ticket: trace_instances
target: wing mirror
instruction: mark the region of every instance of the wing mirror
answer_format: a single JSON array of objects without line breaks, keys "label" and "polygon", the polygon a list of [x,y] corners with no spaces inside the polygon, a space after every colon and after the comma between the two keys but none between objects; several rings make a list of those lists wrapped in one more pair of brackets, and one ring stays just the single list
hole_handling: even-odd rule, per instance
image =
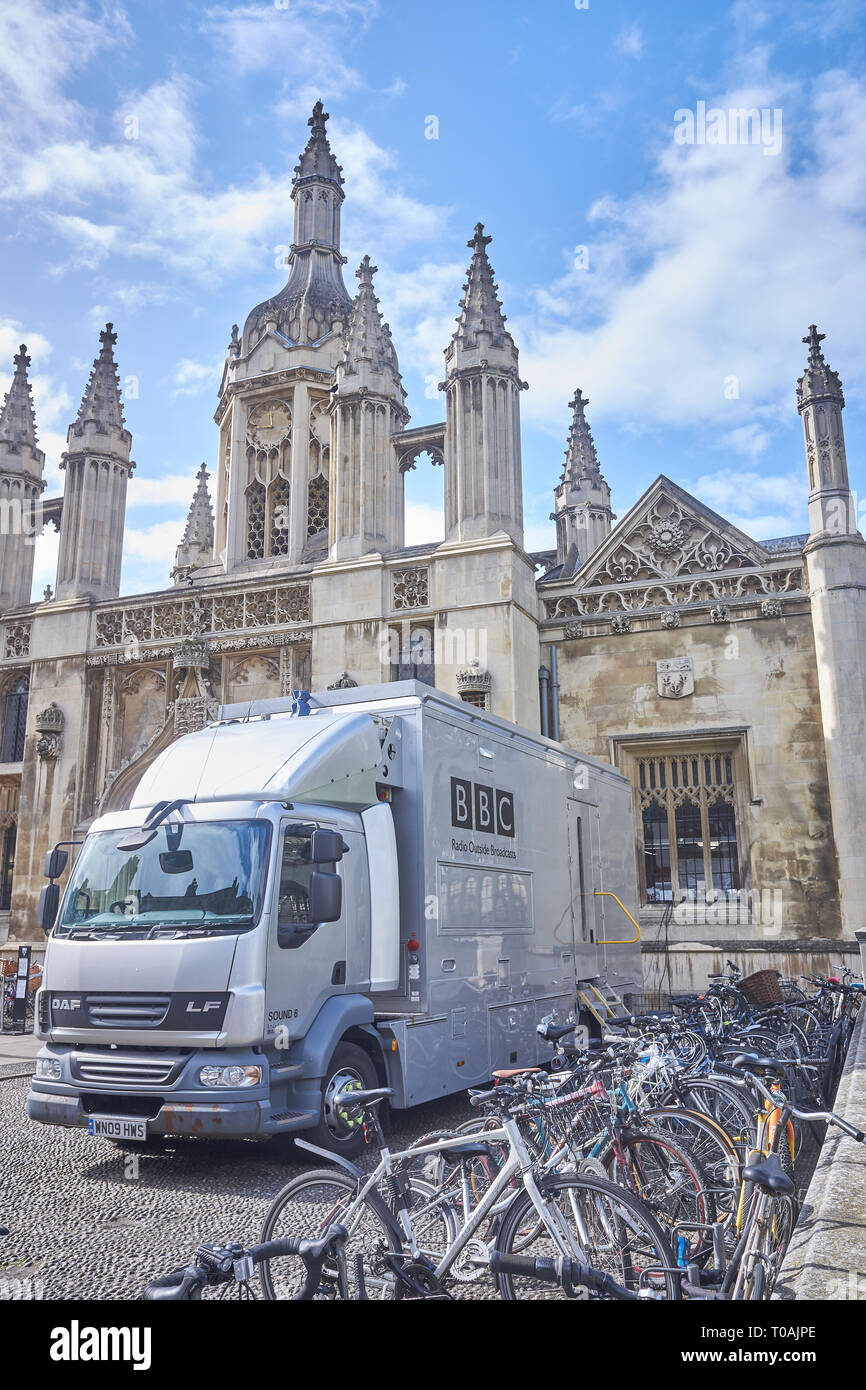
[{"label": "wing mirror", "polygon": [[37,911],[37,923],[47,936],[53,927],[56,920],[60,901],[60,890],[57,884],[52,881],[44,886],[40,893]]},{"label": "wing mirror", "polygon": [[68,861],[68,851],[59,847],[55,847],[47,853],[44,868],[44,876],[51,880],[59,878],[66,868]]},{"label": "wing mirror", "polygon": [[340,861],[347,849],[339,832],[318,828],[313,831],[310,848],[310,860],[314,863],[335,863]]},{"label": "wing mirror", "polygon": [[309,896],[310,918],[313,925],[340,920],[342,908],[342,880],[338,874],[315,871],[311,874]]},{"label": "wing mirror", "polygon": [[320,924],[339,920],[342,910],[342,880],[338,874],[314,870],[310,876],[308,909],[310,921],[306,923],[278,924],[277,933],[278,946],[284,949],[291,949],[302,945],[315,931]]}]

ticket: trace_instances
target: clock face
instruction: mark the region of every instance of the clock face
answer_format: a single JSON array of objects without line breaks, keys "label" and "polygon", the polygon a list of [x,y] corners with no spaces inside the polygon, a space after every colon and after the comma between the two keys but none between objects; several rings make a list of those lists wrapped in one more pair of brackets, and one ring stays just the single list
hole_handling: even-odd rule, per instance
[{"label": "clock face", "polygon": [[291,414],[287,405],[281,401],[270,401],[255,405],[250,412],[248,419],[248,436],[251,441],[260,446],[270,448],[276,446],[289,436],[291,425]]}]

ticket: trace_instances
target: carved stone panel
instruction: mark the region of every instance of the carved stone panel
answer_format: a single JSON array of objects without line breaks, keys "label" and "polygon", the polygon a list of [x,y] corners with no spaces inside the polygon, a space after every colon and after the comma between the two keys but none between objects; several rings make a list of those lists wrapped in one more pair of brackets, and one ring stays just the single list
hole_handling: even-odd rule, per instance
[{"label": "carved stone panel", "polygon": [[121,764],[125,764],[143,750],[163,724],[166,716],[166,677],[163,671],[155,668],[143,667],[134,670],[120,682],[117,694],[119,705],[119,753]]},{"label": "carved stone panel", "polygon": [[280,694],[280,666],[278,657],[255,654],[230,663],[226,676],[226,703],[243,702],[276,697]]},{"label": "carved stone panel", "polygon": [[694,680],[692,659],[689,656],[656,661],[658,695],[663,698],[682,698],[694,693]]}]

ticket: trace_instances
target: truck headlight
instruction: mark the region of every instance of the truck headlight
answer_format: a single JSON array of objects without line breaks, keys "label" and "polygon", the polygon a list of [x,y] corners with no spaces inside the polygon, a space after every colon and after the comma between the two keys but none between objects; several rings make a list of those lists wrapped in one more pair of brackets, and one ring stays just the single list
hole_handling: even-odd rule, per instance
[{"label": "truck headlight", "polygon": [[62,1074],[62,1068],[60,1060],[49,1058],[38,1058],[36,1062],[36,1077],[52,1081],[60,1081]]},{"label": "truck headlight", "polygon": [[208,1065],[199,1070],[199,1083],[206,1087],[240,1088],[254,1086],[260,1083],[262,1078],[262,1068],[257,1066],[242,1066],[238,1065],[222,1066]]}]

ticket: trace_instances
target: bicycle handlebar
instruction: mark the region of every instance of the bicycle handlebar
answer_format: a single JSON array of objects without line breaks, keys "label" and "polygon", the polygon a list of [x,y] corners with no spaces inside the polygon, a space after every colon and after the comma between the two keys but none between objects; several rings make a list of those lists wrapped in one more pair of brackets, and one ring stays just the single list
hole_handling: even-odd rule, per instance
[{"label": "bicycle handlebar", "polygon": [[201,1291],[205,1286],[232,1283],[246,1284],[252,1276],[253,1268],[265,1259],[299,1255],[305,1267],[305,1279],[301,1290],[293,1295],[293,1301],[311,1301],[318,1286],[325,1260],[335,1246],[344,1244],[347,1237],[346,1227],[334,1222],[321,1240],[293,1237],[270,1241],[245,1249],[239,1245],[222,1246],[204,1245],[197,1250],[194,1263],[148,1282],[144,1294],[145,1301],[195,1301],[201,1299]]},{"label": "bicycle handlebar", "polygon": [[619,1284],[608,1274],[576,1261],[567,1260],[562,1257],[554,1258],[504,1254],[494,1249],[490,1258],[490,1269],[493,1274],[534,1278],[541,1282],[557,1284],[573,1296],[576,1289],[584,1286],[619,1300],[636,1301],[640,1299],[640,1294]]}]

